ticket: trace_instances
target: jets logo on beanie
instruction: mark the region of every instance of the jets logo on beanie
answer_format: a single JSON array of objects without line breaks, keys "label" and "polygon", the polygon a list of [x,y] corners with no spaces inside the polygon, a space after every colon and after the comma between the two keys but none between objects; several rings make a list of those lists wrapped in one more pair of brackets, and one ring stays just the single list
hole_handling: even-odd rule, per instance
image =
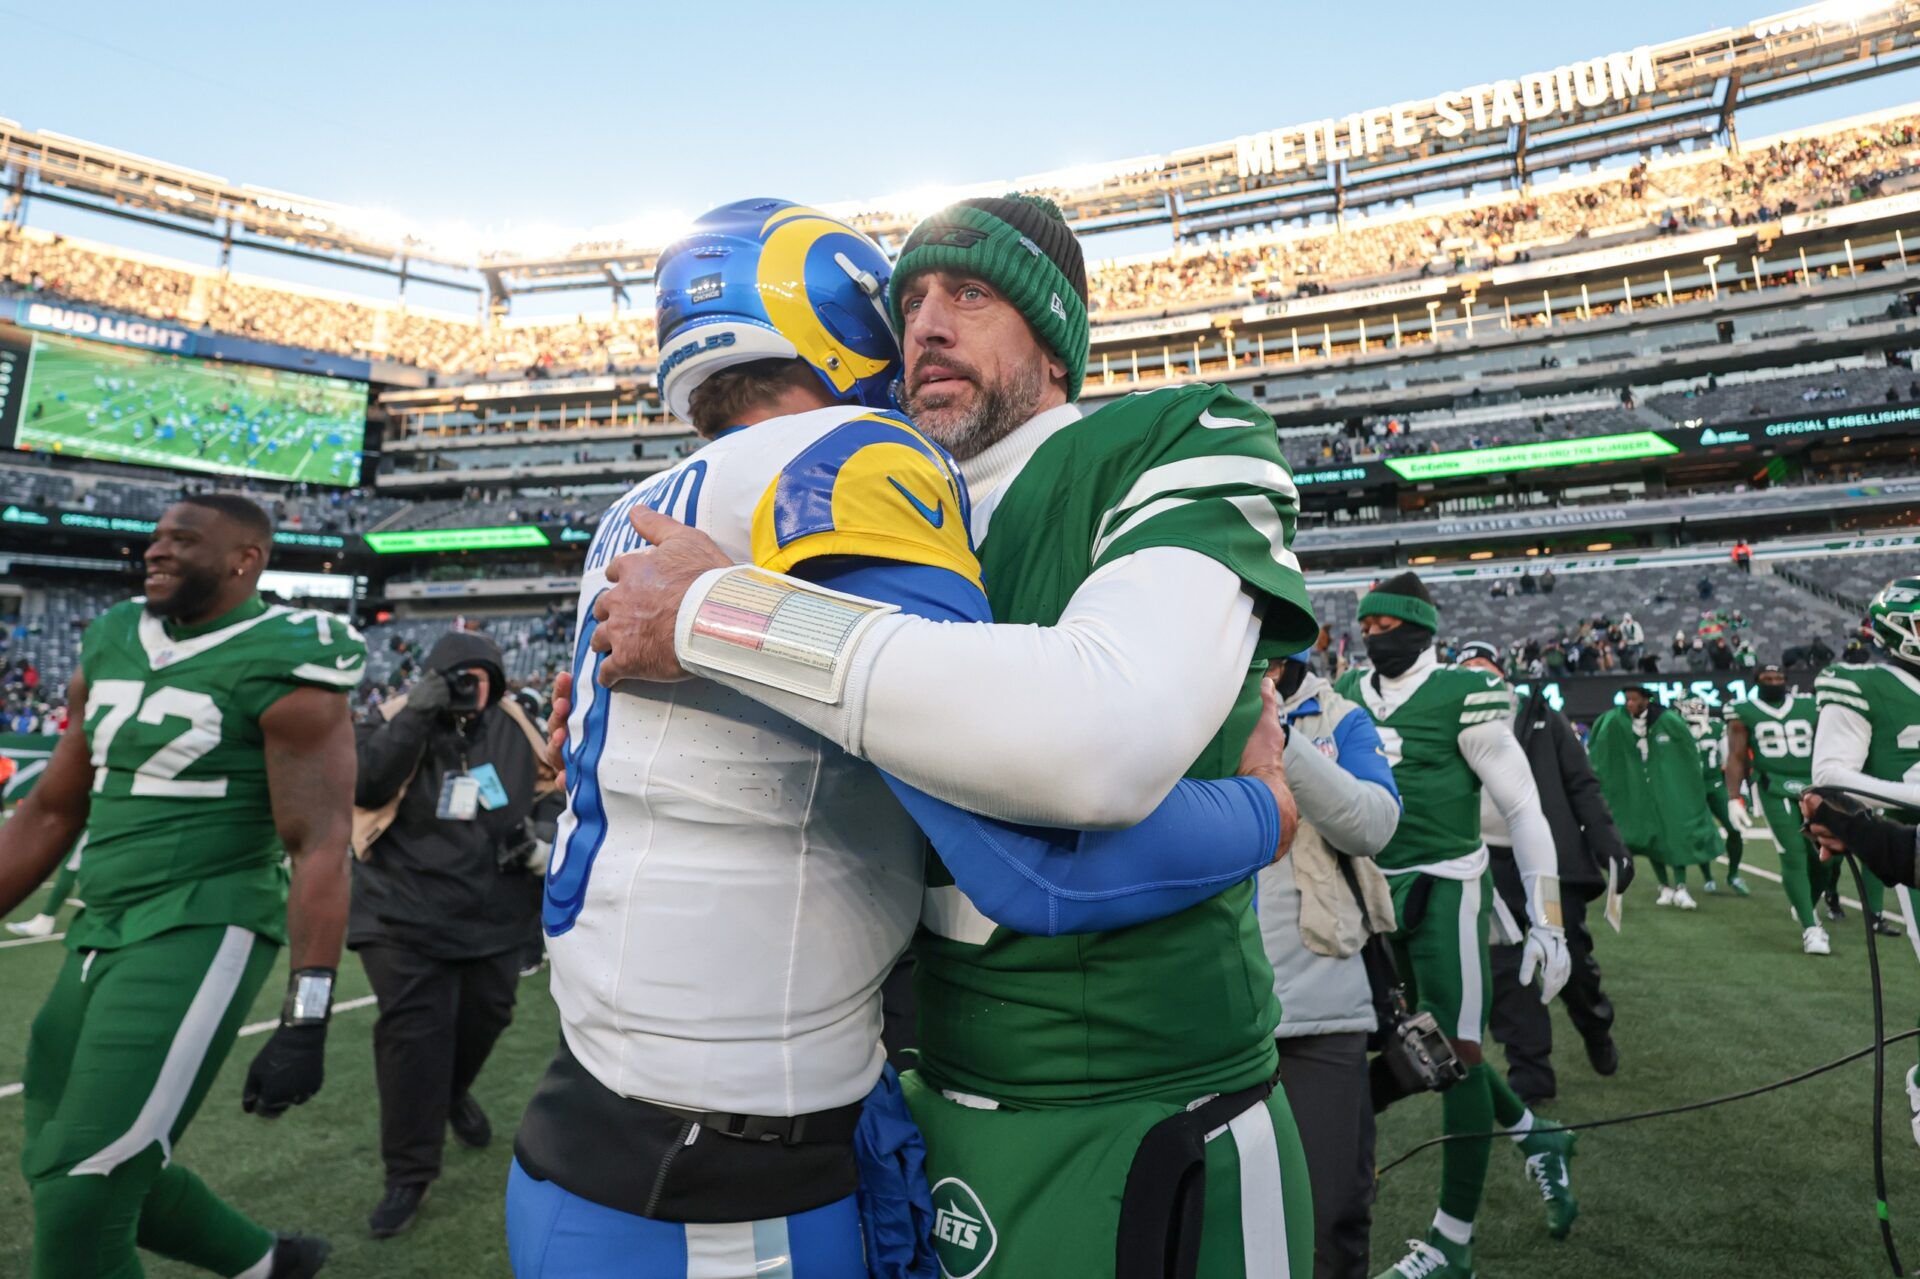
[{"label": "jets logo on beanie", "polygon": [[973,275],[994,286],[1022,314],[1042,342],[1068,367],[1068,399],[1079,399],[1088,357],[1088,285],[1081,247],[1057,205],[1044,197],[1010,194],[1003,197],[962,200],[928,217],[911,232],[895,265],[889,291],[889,312],[897,331],[904,331],[901,296],[910,277],[924,271],[945,270]]}]

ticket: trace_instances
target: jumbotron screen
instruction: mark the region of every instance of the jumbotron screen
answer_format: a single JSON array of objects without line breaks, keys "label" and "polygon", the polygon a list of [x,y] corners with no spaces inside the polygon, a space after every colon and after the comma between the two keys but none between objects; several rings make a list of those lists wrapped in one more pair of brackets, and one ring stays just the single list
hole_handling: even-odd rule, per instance
[{"label": "jumbotron screen", "polygon": [[361,381],[181,356],[35,332],[23,389],[0,413],[14,418],[15,449],[175,469],[348,487],[360,483],[369,386]]}]

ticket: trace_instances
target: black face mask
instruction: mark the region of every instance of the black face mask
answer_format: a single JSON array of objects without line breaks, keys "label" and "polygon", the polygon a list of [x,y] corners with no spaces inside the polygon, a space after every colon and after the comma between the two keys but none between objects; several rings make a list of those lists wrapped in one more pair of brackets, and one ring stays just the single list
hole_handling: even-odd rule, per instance
[{"label": "black face mask", "polygon": [[1775,706],[1781,705],[1786,702],[1788,694],[1787,686],[1783,684],[1777,685],[1761,684],[1756,687],[1761,700]]},{"label": "black face mask", "polygon": [[1374,668],[1385,678],[1395,678],[1405,673],[1420,657],[1431,649],[1435,633],[1424,627],[1403,622],[1398,628],[1365,637],[1365,646]]},{"label": "black face mask", "polygon": [[1303,683],[1309,669],[1307,665],[1296,661],[1289,660],[1282,663],[1276,683],[1276,691],[1283,702],[1291,699]]}]

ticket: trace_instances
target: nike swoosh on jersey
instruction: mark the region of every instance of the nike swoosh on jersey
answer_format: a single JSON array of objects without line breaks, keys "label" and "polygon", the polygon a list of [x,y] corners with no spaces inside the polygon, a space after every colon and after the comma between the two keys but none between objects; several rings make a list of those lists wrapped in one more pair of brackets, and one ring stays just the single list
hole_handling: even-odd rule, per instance
[{"label": "nike swoosh on jersey", "polygon": [[1198,417],[1199,425],[1209,429],[1224,429],[1243,428],[1255,425],[1249,421],[1216,415],[1207,410],[1203,410]]},{"label": "nike swoosh on jersey", "polygon": [[361,659],[357,656],[349,655],[336,658],[334,663],[337,668],[343,670],[357,664]]},{"label": "nike swoosh on jersey", "polygon": [[944,525],[944,499],[939,499],[931,509],[896,478],[889,476],[888,480],[927,521],[933,527],[937,529]]}]

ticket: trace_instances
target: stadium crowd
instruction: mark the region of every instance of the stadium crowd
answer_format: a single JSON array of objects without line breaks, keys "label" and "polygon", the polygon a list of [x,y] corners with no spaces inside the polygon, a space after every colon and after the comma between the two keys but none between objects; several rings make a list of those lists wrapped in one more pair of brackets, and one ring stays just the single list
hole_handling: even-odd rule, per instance
[{"label": "stadium crowd", "polygon": [[[1690,153],[1601,175],[1591,183],[1511,192],[1444,212],[1409,211],[1351,219],[1339,227],[1310,227],[1268,240],[1182,248],[1170,254],[1095,264],[1089,271],[1089,311],[1097,321],[1198,307],[1229,298],[1278,299],[1400,278],[1412,278],[1620,240],[1705,227],[1749,224],[1868,197],[1916,169],[1915,120],[1902,118],[1875,126],[1785,140],[1756,151]],[[0,290],[100,305],[153,319],[347,356],[390,359],[451,376],[534,378],[633,371],[650,365],[657,353],[651,310],[594,318],[481,324],[455,315],[339,295],[279,288],[217,272],[116,254],[10,224],[0,225]]]}]

